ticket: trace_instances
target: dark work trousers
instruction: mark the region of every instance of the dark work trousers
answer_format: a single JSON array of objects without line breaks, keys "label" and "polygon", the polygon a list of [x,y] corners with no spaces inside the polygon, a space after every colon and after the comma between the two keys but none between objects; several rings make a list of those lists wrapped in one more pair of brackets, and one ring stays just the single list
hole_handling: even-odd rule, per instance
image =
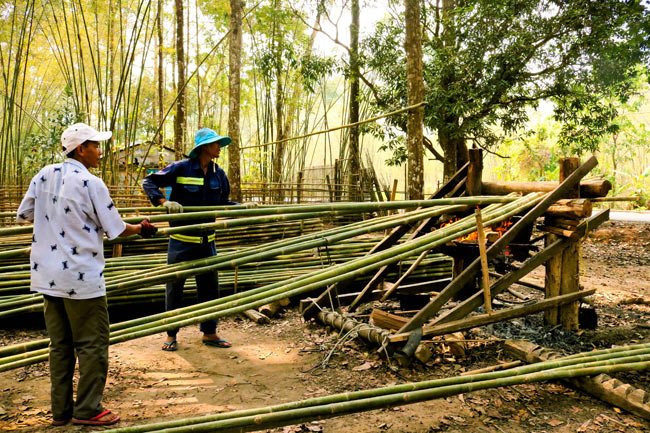
[{"label": "dark work trousers", "polygon": [[[216,247],[214,242],[206,242],[199,244],[179,241],[175,239],[170,239],[168,247],[168,258],[167,263],[171,264],[215,256],[216,254]],[[218,275],[216,271],[212,271],[207,273],[196,275],[195,279],[197,287],[197,296],[200,303],[216,299],[218,298]],[[183,306],[182,302],[185,279],[183,278],[166,283],[166,297],[165,302],[167,311],[179,308]],[[200,324],[200,330],[205,334],[212,334],[216,333],[217,325],[217,320],[208,320]],[[167,335],[171,337],[175,337],[179,331],[177,329],[167,331]]]},{"label": "dark work trousers", "polygon": [[[51,400],[53,420],[66,420],[71,418],[88,419],[103,411],[101,403],[108,370],[109,322],[106,297],[79,300],[55,297],[44,295],[44,317],[50,340],[49,353],[49,362],[51,382]],[[76,401],[73,401],[73,377],[77,356],[79,361],[79,376]]]}]

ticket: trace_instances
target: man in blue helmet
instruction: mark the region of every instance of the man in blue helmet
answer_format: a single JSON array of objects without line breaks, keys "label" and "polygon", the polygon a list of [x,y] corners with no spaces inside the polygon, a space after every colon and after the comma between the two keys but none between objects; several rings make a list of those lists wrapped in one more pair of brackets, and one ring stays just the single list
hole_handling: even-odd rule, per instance
[{"label": "man in blue helmet", "polygon": [[[209,206],[238,204],[229,200],[230,188],[226,173],[214,161],[219,157],[221,149],[232,142],[228,136],[221,136],[212,129],[203,128],[196,132],[194,146],[187,159],[171,163],[162,170],[148,175],[143,181],[143,188],[152,204],[164,206],[169,213],[183,212],[183,206]],[[168,247],[168,264],[210,257],[216,255],[215,234],[199,231],[171,235]],[[216,270],[196,276],[198,302],[204,302],[216,299],[218,295],[218,276]],[[200,324],[200,329],[203,334],[202,343],[214,347],[228,348],[232,345],[217,334],[217,320],[208,320]],[[166,283],[166,311],[181,308],[185,278]],[[161,348],[165,351],[176,351],[178,346],[176,337],[179,329],[167,331],[167,337]],[[205,220],[194,220],[190,222],[170,222],[171,227],[215,221],[212,217]],[[166,199],[160,188],[171,186],[170,200]]]}]

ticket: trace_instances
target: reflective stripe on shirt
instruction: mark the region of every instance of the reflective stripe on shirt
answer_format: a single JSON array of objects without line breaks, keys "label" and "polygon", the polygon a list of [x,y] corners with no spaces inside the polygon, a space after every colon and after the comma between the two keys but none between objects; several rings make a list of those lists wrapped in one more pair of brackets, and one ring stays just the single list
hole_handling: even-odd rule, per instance
[{"label": "reflective stripe on shirt", "polygon": [[186,177],[182,177],[180,176],[176,178],[176,182],[179,184],[186,185],[195,185],[199,186],[204,185],[204,178]]},{"label": "reflective stripe on shirt", "polygon": [[200,244],[203,243],[204,239],[208,242],[213,242],[216,238],[216,234],[211,234],[206,237],[200,236],[194,236],[179,234],[174,234],[170,235],[170,238],[183,242]]}]

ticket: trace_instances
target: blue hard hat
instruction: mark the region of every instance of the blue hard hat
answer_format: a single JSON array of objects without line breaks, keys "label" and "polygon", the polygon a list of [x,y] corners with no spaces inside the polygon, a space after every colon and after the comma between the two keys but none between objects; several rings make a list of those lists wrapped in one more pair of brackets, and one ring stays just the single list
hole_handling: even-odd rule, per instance
[{"label": "blue hard hat", "polygon": [[198,157],[199,153],[199,148],[204,145],[216,142],[223,148],[224,147],[231,143],[231,138],[226,136],[221,136],[213,130],[209,128],[203,128],[198,130],[195,136],[194,143],[194,147],[189,155],[190,158],[194,158]]}]

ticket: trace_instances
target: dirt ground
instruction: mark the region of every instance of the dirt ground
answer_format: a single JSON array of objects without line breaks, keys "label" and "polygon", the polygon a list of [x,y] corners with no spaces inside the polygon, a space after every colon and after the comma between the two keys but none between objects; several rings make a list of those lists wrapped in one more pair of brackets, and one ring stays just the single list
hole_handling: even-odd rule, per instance
[{"label": "dirt ground", "polygon": [[[542,327],[539,316],[516,320],[471,332],[468,337],[478,341],[468,343],[464,356],[453,355],[447,351],[440,351],[426,364],[416,362],[408,367],[395,368],[379,355],[374,347],[353,339],[343,339],[339,334],[317,323],[304,323],[296,310],[290,308],[268,325],[257,325],[243,318],[231,318],[220,322],[220,333],[234,344],[230,349],[209,348],[200,344],[200,332],[194,327],[180,330],[178,352],[167,353],[160,350],[163,335],[156,335],[111,346],[109,379],[105,395],[105,406],[120,414],[123,426],[183,418],[211,413],[262,406],[339,392],[449,376],[510,360],[503,350],[503,338],[527,338],[559,350],[574,351],[650,340],[650,224],[607,222],[582,245],[581,282],[585,289],[597,288],[593,301],[598,315],[598,329],[570,333]],[[625,412],[559,383],[554,382],[493,389],[384,410],[378,410],[276,429],[271,432],[393,432],[408,433],[443,432],[650,432],[650,422]],[[30,433],[44,431],[71,432],[89,429],[72,426],[50,428],[48,366],[44,363],[0,374],[0,430]],[[36,326],[0,330],[0,342],[4,344],[41,337],[45,334]],[[650,392],[650,372],[621,375],[622,380]],[[528,277],[529,281],[543,282],[543,270]]]}]

